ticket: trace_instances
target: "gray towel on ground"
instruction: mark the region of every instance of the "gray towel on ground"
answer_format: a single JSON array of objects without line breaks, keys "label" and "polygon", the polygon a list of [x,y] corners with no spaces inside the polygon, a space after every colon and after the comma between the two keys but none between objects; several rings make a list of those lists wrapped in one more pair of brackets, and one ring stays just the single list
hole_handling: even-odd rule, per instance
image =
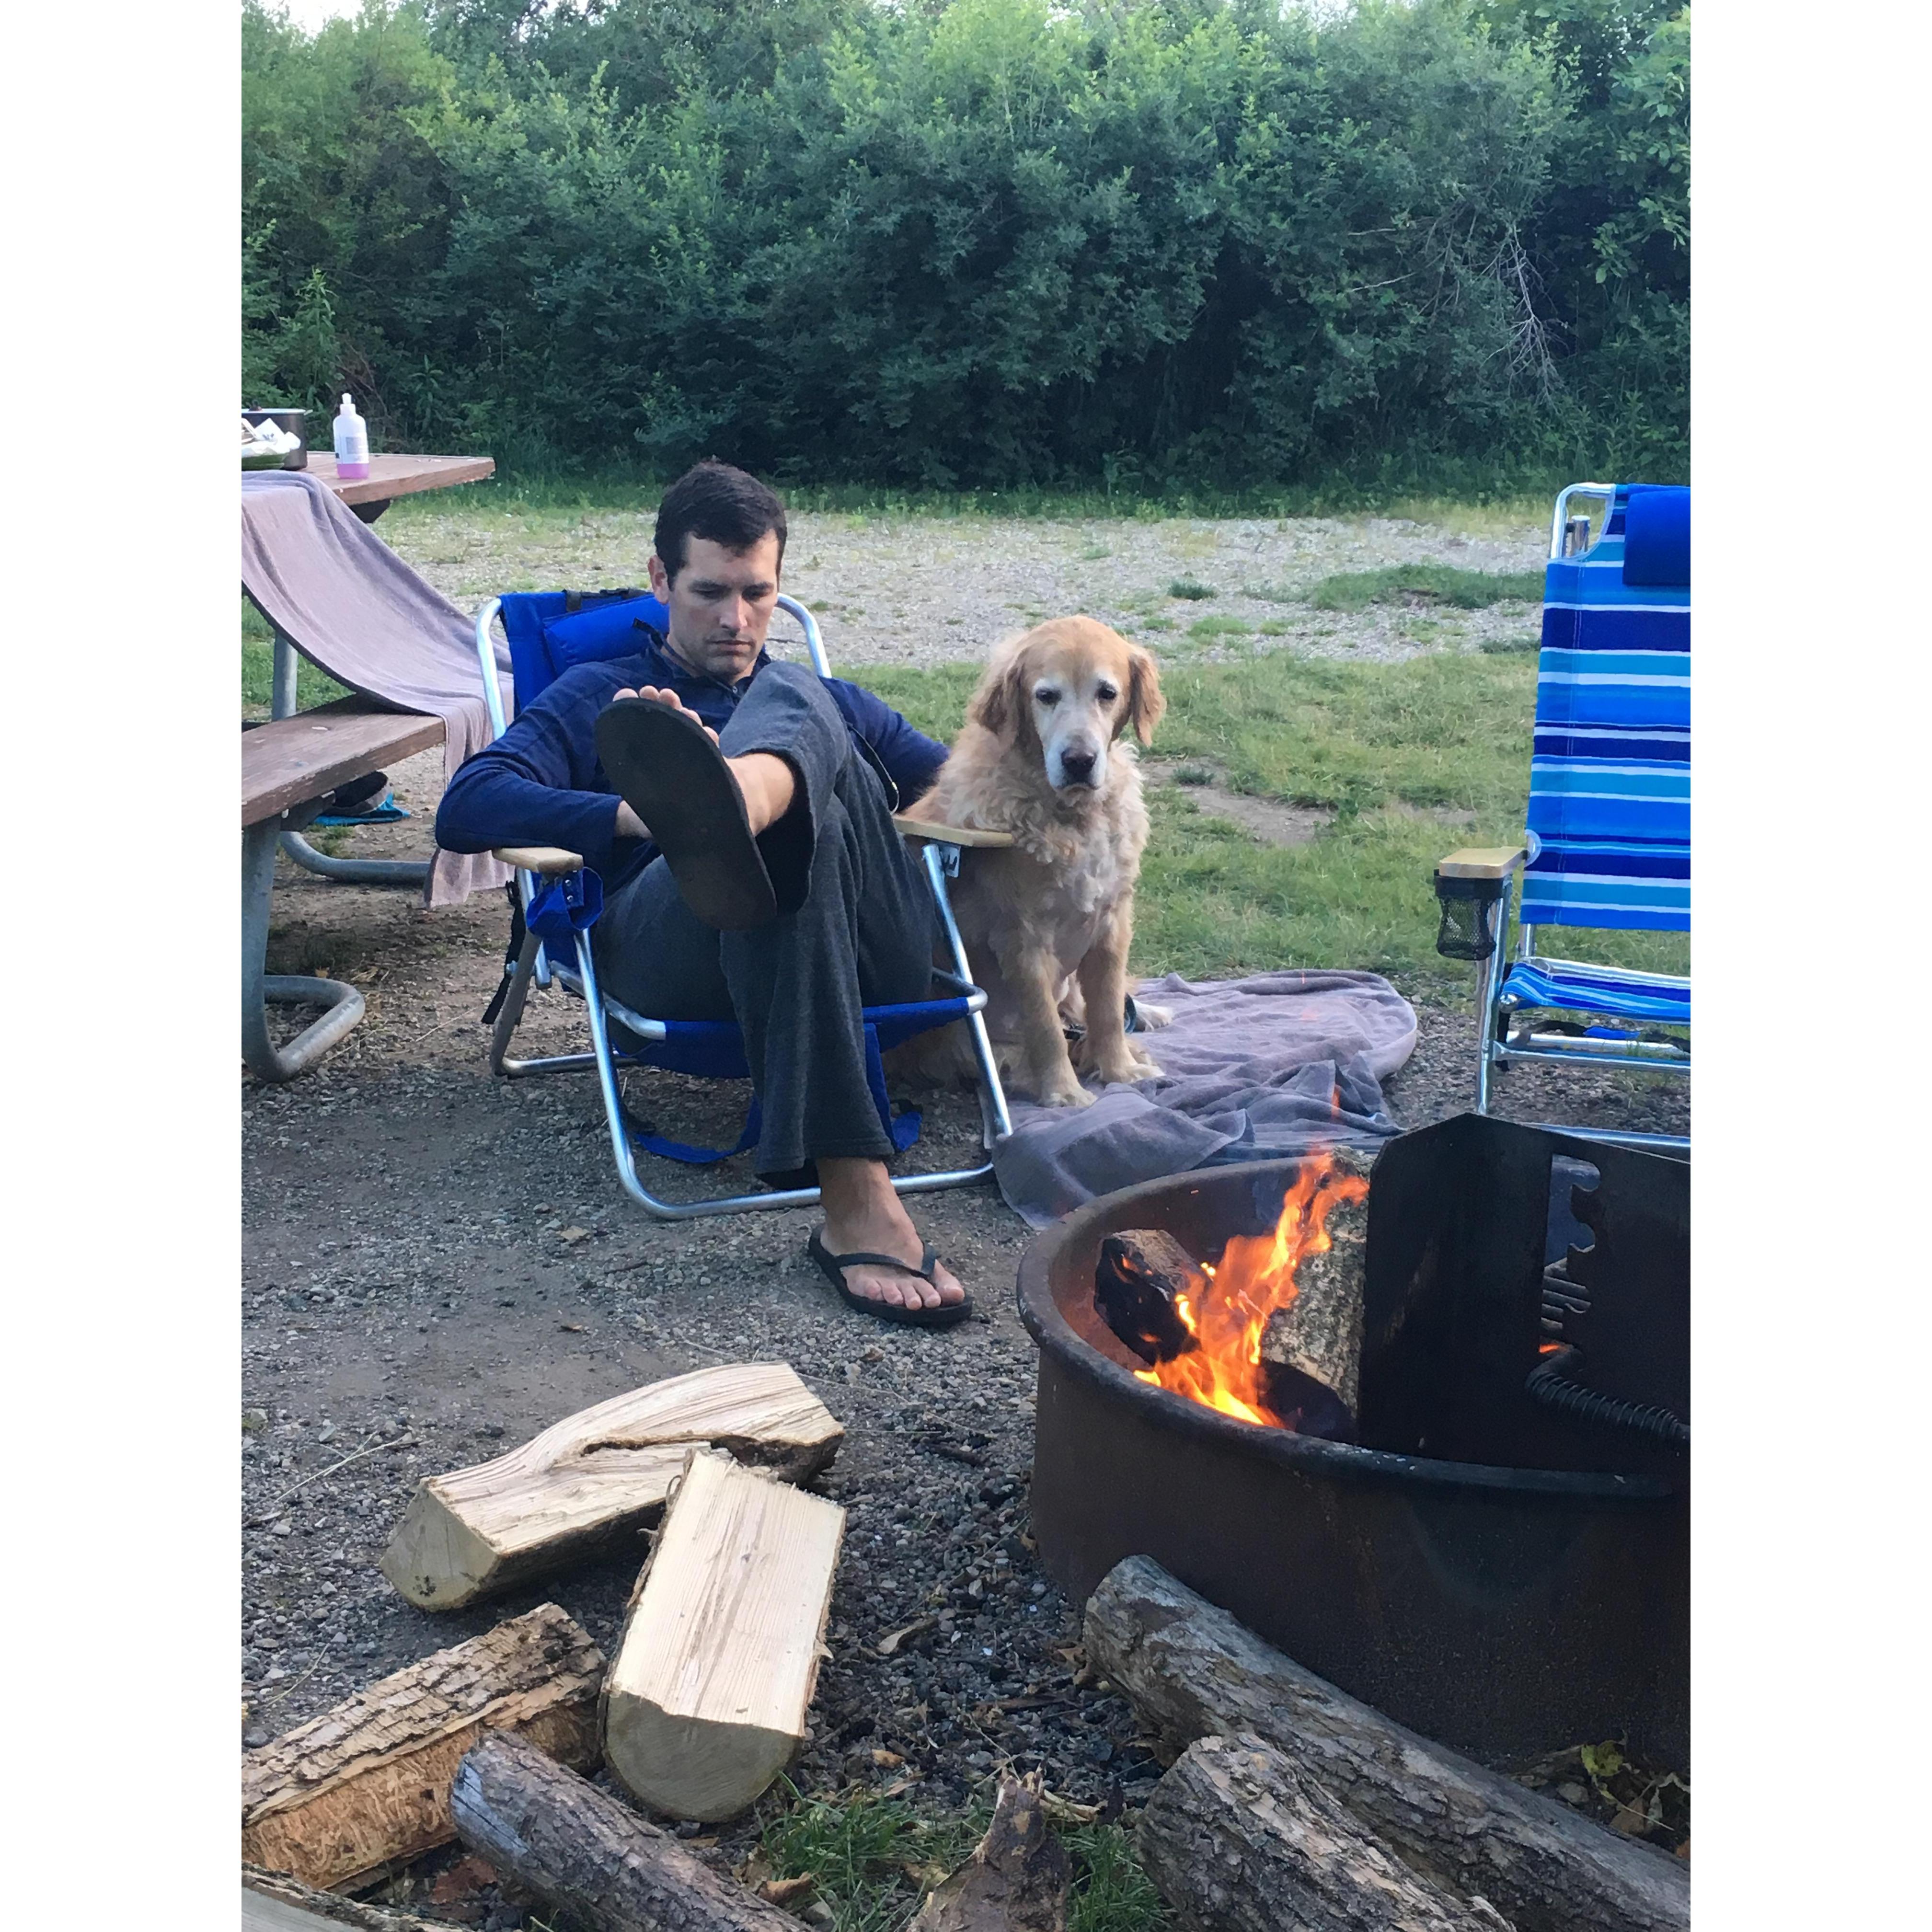
[{"label": "gray towel on ground", "polygon": [[[304,472],[268,471],[242,476],[242,586],[272,624],[338,683],[399,710],[438,716],[446,724],[445,784],[468,756],[490,742],[491,729],[475,651],[473,622],[406,564],[316,477]],[[466,855],[437,850],[425,886],[424,904],[442,907],[508,880],[509,870],[486,854]],[[495,654],[506,708],[511,702],[508,648],[499,641]]]},{"label": "gray towel on ground", "polygon": [[1418,1037],[1414,1010],[1384,978],[1360,970],[1286,970],[1228,982],[1191,983],[1175,974],[1141,987],[1137,999],[1173,1010],[1172,1027],[1137,1038],[1164,1070],[1160,1079],[1108,1088],[1087,1109],[1046,1108],[1020,1100],[1012,1102],[1014,1132],[994,1154],[995,1174],[1007,1203],[1034,1227],[1043,1226],[1097,1196],[1148,1179],[1207,1166],[1290,1156],[1339,1141],[1373,1145],[1397,1130],[1383,1110],[1379,1081],[1406,1062]]}]

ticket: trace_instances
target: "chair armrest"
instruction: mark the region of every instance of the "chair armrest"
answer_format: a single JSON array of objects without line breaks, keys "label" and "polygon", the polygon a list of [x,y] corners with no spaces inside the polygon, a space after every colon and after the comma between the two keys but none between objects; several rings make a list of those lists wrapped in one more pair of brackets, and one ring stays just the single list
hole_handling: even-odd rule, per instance
[{"label": "chair armrest", "polygon": [[542,847],[508,847],[495,849],[492,855],[496,860],[518,868],[542,874],[564,874],[580,870],[585,863],[580,855],[560,848]]},{"label": "chair armrest", "polygon": [[1436,868],[1437,876],[1448,878],[1498,880],[1506,879],[1526,857],[1526,848],[1520,846],[1459,849],[1439,861]]},{"label": "chair armrest", "polygon": [[950,826],[899,814],[893,821],[903,836],[962,847],[988,848],[1010,848],[1016,842],[1012,835],[1000,832]]}]

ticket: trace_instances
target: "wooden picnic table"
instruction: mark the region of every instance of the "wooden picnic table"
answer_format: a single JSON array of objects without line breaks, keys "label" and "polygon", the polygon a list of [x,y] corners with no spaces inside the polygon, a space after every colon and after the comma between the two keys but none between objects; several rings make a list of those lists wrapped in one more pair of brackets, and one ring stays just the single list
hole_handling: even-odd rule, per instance
[{"label": "wooden picnic table", "polygon": [[338,477],[334,455],[312,451],[308,456],[306,469],[333,490],[365,523],[374,521],[397,496],[486,480],[494,474],[494,460],[487,456],[460,456],[384,453],[370,455],[368,478],[344,481]]},{"label": "wooden picnic table", "polygon": [[[271,724],[243,734],[243,1059],[259,1078],[274,1083],[292,1078],[355,1026],[364,1011],[362,994],[348,984],[316,976],[268,975],[265,956],[277,850],[306,869],[338,880],[408,886],[421,886],[428,874],[428,861],[334,858],[316,850],[300,833],[335,787],[445,740],[441,718],[385,710],[354,697],[296,716],[296,651],[290,639],[275,632]],[[492,458],[386,453],[371,455],[368,478],[340,479],[333,455],[311,452],[305,468],[336,493],[364,523],[372,523],[395,497],[487,479],[495,472]],[[267,1006],[292,1000],[323,1005],[324,1014],[286,1045],[278,1046],[267,1030]]]}]

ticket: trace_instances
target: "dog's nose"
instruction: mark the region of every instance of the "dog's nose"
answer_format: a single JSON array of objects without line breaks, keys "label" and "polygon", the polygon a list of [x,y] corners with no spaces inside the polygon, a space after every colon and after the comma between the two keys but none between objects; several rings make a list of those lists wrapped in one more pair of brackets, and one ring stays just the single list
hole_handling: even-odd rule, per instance
[{"label": "dog's nose", "polygon": [[1064,780],[1066,783],[1090,784],[1096,760],[1094,752],[1070,749],[1063,752],[1060,762]]}]

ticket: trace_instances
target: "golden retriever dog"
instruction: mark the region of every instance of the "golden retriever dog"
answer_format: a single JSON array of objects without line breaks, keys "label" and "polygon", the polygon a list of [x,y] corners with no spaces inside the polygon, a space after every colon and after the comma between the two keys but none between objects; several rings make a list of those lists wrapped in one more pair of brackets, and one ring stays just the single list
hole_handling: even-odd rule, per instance
[{"label": "golden retriever dog", "polygon": [[[1114,1083],[1154,1078],[1160,1071],[1124,1032],[1134,892],[1149,827],[1133,742],[1147,745],[1166,706],[1153,655],[1094,619],[1078,615],[1048,621],[998,646],[970,704],[964,725],[934,785],[909,812],[912,818],[1012,834],[1012,848],[966,850],[952,900],[976,979],[987,990],[988,1030],[1018,1088],[1048,1106],[1086,1106],[1096,1096],[1081,1086],[1079,1072]],[[920,1070],[934,1077],[968,1068],[963,1036],[938,1048],[950,1064],[919,1055]],[[1062,1028],[1064,1012],[1083,1021],[1078,1072]],[[1143,1010],[1153,1024],[1168,1016]]]}]

